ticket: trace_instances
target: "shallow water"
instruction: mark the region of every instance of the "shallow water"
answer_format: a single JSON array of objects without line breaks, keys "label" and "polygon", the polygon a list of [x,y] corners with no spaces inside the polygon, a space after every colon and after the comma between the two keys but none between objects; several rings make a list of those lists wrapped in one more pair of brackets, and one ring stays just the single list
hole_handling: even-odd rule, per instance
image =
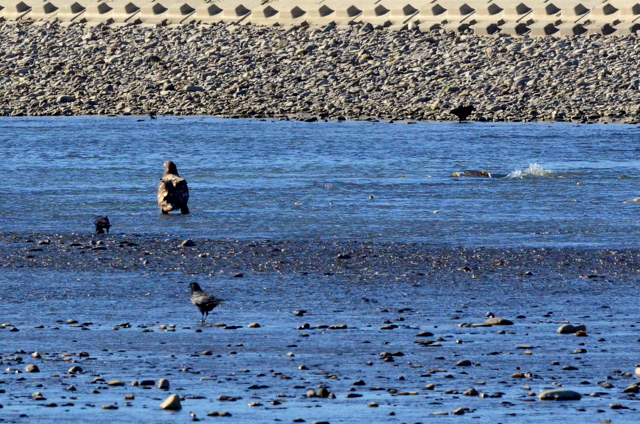
[{"label": "shallow water", "polygon": [[[117,233],[174,233],[189,237],[238,238],[321,238],[420,241],[443,245],[531,246],[637,246],[640,236],[636,217],[639,205],[620,202],[640,196],[638,182],[640,130],[636,126],[612,124],[579,125],[564,123],[420,123],[322,122],[225,120],[209,117],[161,117],[156,120],[132,117],[0,118],[1,156],[5,171],[5,200],[0,206],[4,219],[0,228],[6,231],[90,232],[93,215],[108,214]],[[160,216],[155,205],[155,191],[164,160],[172,159],[189,182],[191,215],[183,217]],[[500,178],[452,178],[451,173],[468,169],[485,170]]]},{"label": "shallow water", "polygon": [[[22,423],[39,422],[184,423],[190,410],[205,422],[292,422],[294,418],[344,423],[489,422],[493,423],[638,421],[637,397],[622,390],[636,379],[620,372],[633,373],[637,361],[637,289],[640,278],[638,203],[620,203],[638,196],[638,128],[626,125],[393,123],[224,120],[213,118],[60,117],[0,119],[6,198],[0,204],[0,317],[6,325],[0,329],[0,422]],[[190,216],[161,216],[155,204],[155,187],[166,159],[174,160],[191,187]],[[209,323],[225,322],[229,328],[201,325],[198,312],[188,301],[188,281],[196,281],[226,301],[210,315]],[[579,402],[538,402],[539,391],[564,387],[584,394]],[[488,310],[515,322],[514,326],[467,328],[458,324],[483,322]],[[170,392],[130,386],[130,381],[165,377],[171,381]],[[110,235],[92,236],[92,219],[97,214],[108,214],[114,226]],[[157,406],[171,392],[185,397],[182,412],[161,412]],[[587,324],[588,338],[554,333],[562,322]],[[305,391],[327,385],[337,399],[306,398]],[[450,177],[453,172],[486,169],[494,178]],[[126,387],[110,387],[95,378],[124,380]],[[231,418],[206,417],[211,409],[231,412]],[[381,352],[403,352],[392,362],[382,361]],[[177,247],[185,236],[197,240],[194,248]],[[38,364],[40,374],[22,372],[26,363]],[[85,372],[71,377],[66,371],[74,362]],[[470,387],[494,397],[463,396]],[[416,339],[438,340],[440,346],[424,347]],[[216,400],[221,394],[242,398],[234,402]],[[461,358],[473,361],[472,367],[455,367]],[[463,416],[450,415],[459,407],[470,408]],[[31,400],[35,391],[42,392],[47,401]],[[511,376],[517,371],[532,373],[522,380]],[[291,313],[298,308],[309,312],[300,318]],[[101,405],[118,405],[117,411],[102,410]],[[159,325],[175,324],[175,331],[162,330]],[[29,357],[32,351],[42,352],[43,360]],[[610,409],[617,401],[630,409]],[[345,324],[347,329],[315,328]],[[339,253],[349,253],[352,259],[336,259]],[[126,406],[124,394],[136,394]],[[416,336],[426,329],[434,336]],[[69,325],[68,318],[86,325]]]},{"label": "shallow water", "polygon": [[[635,362],[635,304],[624,284],[603,281],[594,291],[589,281],[574,281],[562,287],[535,283],[502,285],[482,278],[474,284],[385,282],[353,283],[343,279],[283,275],[250,276],[237,283],[215,278],[217,292],[229,301],[211,314],[214,321],[241,327],[233,330],[199,325],[196,311],[187,304],[181,275],[169,274],[154,277],[140,273],[44,272],[35,270],[27,280],[22,272],[4,272],[3,277],[20,285],[31,298],[25,301],[12,286],[0,309],[20,331],[1,330],[5,371],[0,386],[8,392],[0,395],[4,417],[10,422],[83,422],[97,419],[125,423],[147,418],[159,423],[187,422],[188,411],[209,422],[208,411],[221,409],[233,415],[224,422],[291,422],[295,418],[351,424],[356,418],[388,423],[417,422],[565,422],[579,416],[589,420],[612,419],[617,423],[637,420],[637,399],[621,391],[635,379],[619,376],[615,370],[633,370]],[[561,387],[577,390],[586,396],[578,402],[539,402],[529,393]],[[482,322],[487,309],[515,320],[515,325],[502,328],[458,328],[458,323]],[[555,330],[564,319],[588,325],[589,338],[555,334]],[[181,413],[159,412],[157,405],[172,391],[185,397]],[[171,383],[170,392],[129,386],[130,381],[167,377]],[[336,394],[336,399],[308,399],[303,394],[323,384]],[[9,359],[17,355],[41,368],[38,374],[13,374],[25,366]],[[499,398],[481,398],[461,395],[472,386],[485,394],[503,393]],[[125,380],[126,387],[107,387],[105,383],[91,383],[95,377]],[[17,348],[42,352],[45,361],[13,354]],[[46,408],[29,396],[37,390],[58,407]],[[471,409],[463,416],[432,416],[462,407]],[[392,363],[381,360],[380,352],[403,352]],[[414,343],[419,339],[440,339],[439,346],[427,347]],[[84,373],[69,377],[65,371],[73,364],[82,366]],[[11,316],[11,310],[26,306],[37,313]],[[90,323],[84,329],[66,324],[68,318]],[[316,325],[346,324],[348,329],[316,329]],[[157,324],[177,324],[174,333],[158,329]],[[615,401],[633,409],[616,411],[608,406]],[[530,372],[533,376],[521,379],[511,377],[514,372]],[[216,400],[222,394],[241,398],[233,402]],[[471,359],[472,367],[455,367],[461,359]],[[118,411],[100,411],[101,405],[118,405]],[[60,291],[50,294],[50,280],[56,281]],[[293,316],[292,309],[308,310],[304,317]],[[136,395],[127,407],[123,398],[128,392]],[[63,352],[71,352],[74,363],[63,361]],[[417,337],[418,331],[434,332],[432,337]],[[388,321],[398,326],[392,330],[381,330]],[[87,359],[75,356],[81,350],[91,353]],[[564,365],[578,365],[575,371],[562,371]],[[127,321],[132,328],[111,329]],[[245,328],[251,322],[259,322],[262,328]],[[361,394],[359,398],[345,399],[347,393]],[[304,323],[310,323],[311,329],[295,330]],[[614,388],[604,389],[601,382],[610,382]],[[64,390],[71,384],[78,389],[73,392]],[[365,386],[352,385],[357,380],[364,380]],[[584,354],[572,353],[579,348],[586,349]],[[260,406],[248,407],[249,402],[259,402]],[[435,390],[423,388],[433,382]],[[211,349],[212,356],[200,354]],[[373,401],[380,407],[367,407]]]}]

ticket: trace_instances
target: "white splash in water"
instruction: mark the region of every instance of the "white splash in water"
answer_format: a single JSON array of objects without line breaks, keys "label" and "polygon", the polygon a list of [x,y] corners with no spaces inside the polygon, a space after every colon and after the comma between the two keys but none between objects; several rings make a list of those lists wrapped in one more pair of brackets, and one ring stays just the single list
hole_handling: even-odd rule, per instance
[{"label": "white splash in water", "polygon": [[550,175],[553,171],[544,168],[535,162],[531,164],[530,163],[529,167],[523,170],[516,170],[507,175],[507,178],[523,178],[526,176],[545,176]]}]

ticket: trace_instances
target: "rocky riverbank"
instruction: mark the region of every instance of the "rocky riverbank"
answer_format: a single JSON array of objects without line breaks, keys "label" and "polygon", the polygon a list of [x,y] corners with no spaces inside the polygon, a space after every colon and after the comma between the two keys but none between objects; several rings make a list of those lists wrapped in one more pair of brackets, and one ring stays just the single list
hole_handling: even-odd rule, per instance
[{"label": "rocky riverbank", "polygon": [[636,122],[640,119],[640,72],[637,67],[640,51],[637,35],[620,37],[592,35],[558,38],[486,37],[448,32],[391,31],[361,24],[347,28],[280,28],[216,24],[169,27],[60,25],[56,23],[21,22],[0,24],[0,116],[39,115],[150,114],[321,119],[370,119],[452,120],[451,108],[472,103],[476,109],[469,119],[493,121],[558,120]]},{"label": "rocky riverbank", "polygon": [[[637,250],[435,248],[415,243],[302,240],[231,240],[195,239],[191,244],[175,236],[0,233],[0,297],[1,333],[0,423],[53,422],[169,423],[195,421],[215,422],[222,415],[227,423],[263,422],[352,423],[361,420],[389,423],[442,422],[531,422],[531,416],[548,423],[572,422],[578,416],[589,422],[633,422],[638,410],[637,299],[628,293],[638,282],[639,258]],[[207,323],[199,323],[200,313],[189,301],[189,281],[195,281],[226,301],[212,312]],[[170,412],[159,409],[166,398],[181,399],[182,410]]]}]

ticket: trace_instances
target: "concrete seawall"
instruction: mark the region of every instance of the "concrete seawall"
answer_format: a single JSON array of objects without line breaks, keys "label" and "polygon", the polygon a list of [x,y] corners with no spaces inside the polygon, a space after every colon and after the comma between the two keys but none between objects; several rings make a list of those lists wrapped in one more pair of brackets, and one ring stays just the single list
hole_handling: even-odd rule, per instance
[{"label": "concrete seawall", "polygon": [[463,32],[470,30],[479,35],[489,35],[497,33],[537,36],[553,35],[557,36],[593,33],[608,35],[626,35],[640,30],[640,0],[529,0],[513,1],[497,0],[488,2],[481,0],[437,0],[415,3],[382,0],[233,0],[8,0],[0,0],[0,21],[12,21],[30,19],[37,21],[58,20],[64,23],[162,25],[180,25],[195,22],[295,26],[299,25],[322,26],[333,24],[343,26],[355,23],[369,23],[373,25],[400,29],[405,27],[423,30],[443,29]]}]

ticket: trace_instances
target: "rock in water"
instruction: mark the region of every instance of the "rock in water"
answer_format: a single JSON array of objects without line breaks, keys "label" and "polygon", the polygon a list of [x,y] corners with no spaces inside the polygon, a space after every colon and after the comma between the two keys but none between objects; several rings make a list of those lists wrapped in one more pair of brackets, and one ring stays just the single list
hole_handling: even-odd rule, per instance
[{"label": "rock in water", "polygon": [[166,410],[180,410],[181,408],[181,404],[179,396],[175,394],[171,394],[167,399],[161,403],[160,408]]},{"label": "rock in water", "polygon": [[586,326],[584,325],[576,325],[566,324],[559,327],[556,331],[557,333],[562,334],[573,334],[578,332],[579,331],[586,331]]},{"label": "rock in water", "polygon": [[164,173],[158,185],[157,201],[162,213],[166,214],[171,211],[176,210],[180,210],[182,214],[189,214],[189,209],[187,204],[189,197],[189,191],[186,180],[179,175],[175,164],[171,161],[164,162]]},{"label": "rock in water", "polygon": [[538,399],[541,400],[555,400],[559,401],[580,400],[581,398],[581,394],[577,392],[570,390],[563,389],[554,390],[544,391],[539,394]]}]

